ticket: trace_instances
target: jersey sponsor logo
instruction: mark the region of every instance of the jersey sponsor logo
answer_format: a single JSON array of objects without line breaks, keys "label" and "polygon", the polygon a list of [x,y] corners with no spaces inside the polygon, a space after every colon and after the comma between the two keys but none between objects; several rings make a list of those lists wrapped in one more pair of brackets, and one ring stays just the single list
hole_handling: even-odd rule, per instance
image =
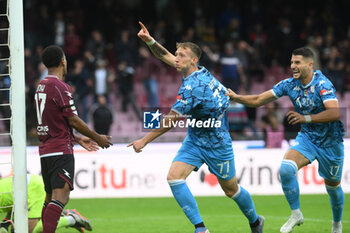
[{"label": "jersey sponsor logo", "polygon": [[47,126],[37,126],[37,134],[40,135],[47,135],[48,130],[49,132],[49,127]]},{"label": "jersey sponsor logo", "polygon": [[321,95],[326,95],[334,93],[333,92],[333,91],[331,88],[330,90],[322,89],[320,92]]},{"label": "jersey sponsor logo", "polygon": [[186,105],[188,104],[188,101],[186,100],[182,100],[181,97],[176,99],[178,100],[176,101],[178,101]]}]

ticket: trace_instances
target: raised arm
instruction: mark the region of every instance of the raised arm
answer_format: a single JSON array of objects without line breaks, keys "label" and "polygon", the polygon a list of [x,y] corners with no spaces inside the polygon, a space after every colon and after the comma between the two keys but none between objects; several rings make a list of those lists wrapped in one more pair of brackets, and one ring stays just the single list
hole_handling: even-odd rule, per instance
[{"label": "raised arm", "polygon": [[139,22],[141,28],[137,35],[140,38],[145,42],[150,49],[154,55],[156,57],[169,65],[173,67],[175,67],[175,56],[172,54],[160,44],[154,40],[154,39],[149,33],[147,29],[143,24],[142,22]]},{"label": "raised arm", "polygon": [[264,92],[258,95],[239,95],[234,92],[230,89],[227,89],[230,91],[226,95],[230,97],[232,101],[234,101],[242,104],[249,107],[259,107],[275,100],[276,100],[276,98],[271,90]]}]

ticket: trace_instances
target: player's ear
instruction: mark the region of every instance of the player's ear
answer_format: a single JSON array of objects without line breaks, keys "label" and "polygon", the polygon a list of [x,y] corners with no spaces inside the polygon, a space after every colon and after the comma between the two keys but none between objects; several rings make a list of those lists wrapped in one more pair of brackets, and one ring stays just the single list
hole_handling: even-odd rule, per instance
[{"label": "player's ear", "polygon": [[197,64],[199,60],[198,57],[194,56],[193,55],[192,61],[192,65],[196,65]]},{"label": "player's ear", "polygon": [[65,57],[62,57],[61,62],[62,65],[65,66],[67,62]]}]

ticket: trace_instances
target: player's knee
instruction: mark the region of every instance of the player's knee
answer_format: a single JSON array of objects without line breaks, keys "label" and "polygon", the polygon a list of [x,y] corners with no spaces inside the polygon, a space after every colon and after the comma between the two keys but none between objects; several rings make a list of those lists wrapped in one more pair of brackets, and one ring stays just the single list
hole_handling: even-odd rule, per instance
[{"label": "player's knee", "polygon": [[225,195],[230,198],[231,198],[238,192],[236,192],[233,190],[224,190]]},{"label": "player's knee", "polygon": [[175,180],[184,179],[186,179],[184,177],[180,176],[175,173],[171,172],[169,172],[167,176],[167,181]]},{"label": "player's knee", "polygon": [[281,178],[282,179],[295,175],[297,171],[297,166],[295,162],[290,160],[283,160],[281,165],[279,171]]}]

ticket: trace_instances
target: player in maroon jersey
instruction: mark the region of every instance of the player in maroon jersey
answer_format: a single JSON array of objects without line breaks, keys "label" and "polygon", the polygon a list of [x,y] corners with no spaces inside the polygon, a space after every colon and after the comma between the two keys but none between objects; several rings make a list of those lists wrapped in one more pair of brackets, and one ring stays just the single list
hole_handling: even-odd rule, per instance
[{"label": "player in maroon jersey", "polygon": [[[97,145],[103,148],[107,148],[112,145],[110,136],[98,134],[87,126],[77,115],[77,111],[74,102],[71,87],[64,82],[64,78],[67,73],[67,63],[65,55],[62,49],[57,46],[49,46],[42,51],[41,57],[44,64],[48,69],[48,74],[38,85],[35,95],[35,102],[38,122],[37,129],[38,137],[40,142],[39,147],[39,152],[41,160],[41,168],[43,179],[45,185],[46,197],[42,211],[43,233],[54,233],[62,211],[69,199],[70,190],[73,190],[74,166],[73,145],[75,141],[89,151],[93,151],[98,149]],[[73,133],[73,128],[80,133],[86,136],[79,136]]]}]

